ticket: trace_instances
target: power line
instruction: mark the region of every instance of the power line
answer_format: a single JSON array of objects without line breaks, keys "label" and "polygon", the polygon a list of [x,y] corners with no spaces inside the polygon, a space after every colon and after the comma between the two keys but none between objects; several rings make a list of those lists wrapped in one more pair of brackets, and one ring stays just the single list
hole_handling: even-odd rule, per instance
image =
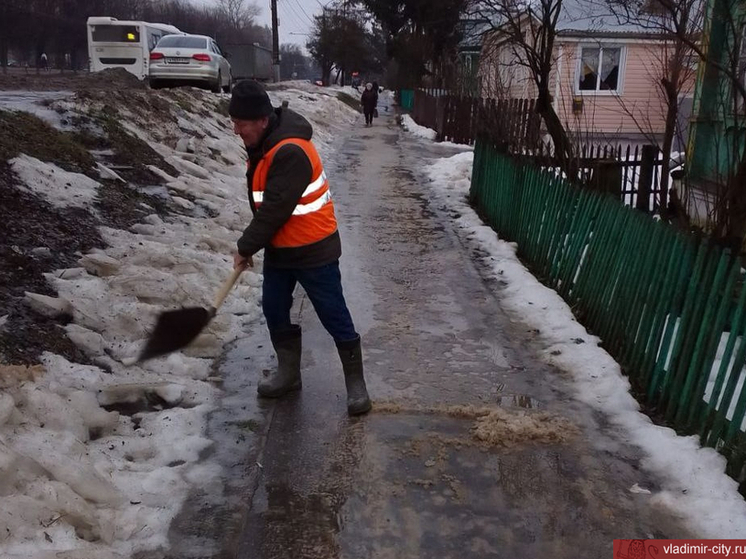
[{"label": "power line", "polygon": [[[303,20],[303,16],[301,16],[292,4],[288,2],[287,5],[290,10],[297,16],[299,21],[302,22]],[[309,18],[309,22],[311,22],[312,24],[312,22]],[[306,14],[306,19],[308,19],[307,15]]]},{"label": "power line", "polygon": [[304,8],[303,8],[302,4],[300,4],[299,0],[294,0],[296,4],[300,9],[307,19],[312,22],[312,20],[308,15]]},{"label": "power line", "polygon": [[290,12],[286,10],[284,12],[284,16],[286,16],[291,22],[291,23],[300,28],[303,28],[307,26],[298,20],[299,16],[293,12],[293,13]]}]

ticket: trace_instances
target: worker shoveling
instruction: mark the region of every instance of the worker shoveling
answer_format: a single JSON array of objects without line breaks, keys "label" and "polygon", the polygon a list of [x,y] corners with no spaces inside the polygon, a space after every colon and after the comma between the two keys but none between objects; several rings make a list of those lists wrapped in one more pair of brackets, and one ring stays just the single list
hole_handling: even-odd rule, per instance
[{"label": "worker shoveling", "polygon": [[192,307],[163,312],[157,320],[156,325],[145,346],[136,360],[138,362],[164,355],[183,348],[190,344],[202,331],[214,316],[241,274],[245,268],[236,268],[225,282],[216,296],[213,306],[209,308],[197,307]]}]

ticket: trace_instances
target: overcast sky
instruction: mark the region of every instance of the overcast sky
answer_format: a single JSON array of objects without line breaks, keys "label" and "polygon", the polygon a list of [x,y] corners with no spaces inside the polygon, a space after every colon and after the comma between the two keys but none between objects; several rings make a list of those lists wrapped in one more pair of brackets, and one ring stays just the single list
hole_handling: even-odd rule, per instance
[{"label": "overcast sky", "polygon": [[[305,44],[312,27],[313,17],[322,13],[322,6],[331,3],[329,0],[277,0],[279,22],[280,44],[295,43],[305,50]],[[246,0],[247,3],[254,3],[261,8],[261,13],[257,20],[259,24],[271,27],[271,8],[270,0]],[[217,3],[217,0],[193,0],[197,3],[208,5]]]}]

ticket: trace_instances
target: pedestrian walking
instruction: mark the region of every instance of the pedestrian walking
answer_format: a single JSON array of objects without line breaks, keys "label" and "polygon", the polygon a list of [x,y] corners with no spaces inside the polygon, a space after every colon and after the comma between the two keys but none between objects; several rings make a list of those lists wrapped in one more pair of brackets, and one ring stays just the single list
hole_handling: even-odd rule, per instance
[{"label": "pedestrian walking", "polygon": [[373,92],[373,87],[371,83],[367,83],[363,92],[360,100],[365,118],[365,126],[371,126],[372,124],[373,116],[376,109],[377,101],[377,95]]},{"label": "pedestrian walking", "polygon": [[305,118],[286,107],[274,108],[263,86],[254,80],[242,80],[233,89],[229,109],[235,132],[244,142],[248,155],[248,189],[253,218],[237,242],[238,251],[234,256],[234,268],[253,266],[252,256],[264,248],[262,307],[278,362],[277,369],[259,383],[258,392],[261,397],[277,398],[302,387],[301,368],[302,333],[300,325],[291,324],[290,313],[295,285],[301,283],[324,327],[334,339],[342,365],[347,392],[347,408],[350,416],[369,412],[371,405],[364,378],[361,339],[355,328],[343,294],[339,264],[341,245],[328,179],[312,140],[312,126]]},{"label": "pedestrian walking", "polygon": [[41,68],[45,70],[48,70],[48,58],[45,52],[43,52],[40,57]]}]

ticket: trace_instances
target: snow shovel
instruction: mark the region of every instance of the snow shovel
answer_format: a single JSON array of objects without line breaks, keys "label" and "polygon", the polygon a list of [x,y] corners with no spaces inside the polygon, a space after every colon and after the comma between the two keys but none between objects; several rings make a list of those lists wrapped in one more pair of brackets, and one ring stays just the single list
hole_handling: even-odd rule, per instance
[{"label": "snow shovel", "polygon": [[193,307],[164,312],[159,316],[156,325],[147,342],[136,361],[139,362],[179,350],[192,342],[213,318],[244,269],[243,268],[234,269],[232,273],[222,286],[216,296],[214,305],[208,309],[201,307]]}]

